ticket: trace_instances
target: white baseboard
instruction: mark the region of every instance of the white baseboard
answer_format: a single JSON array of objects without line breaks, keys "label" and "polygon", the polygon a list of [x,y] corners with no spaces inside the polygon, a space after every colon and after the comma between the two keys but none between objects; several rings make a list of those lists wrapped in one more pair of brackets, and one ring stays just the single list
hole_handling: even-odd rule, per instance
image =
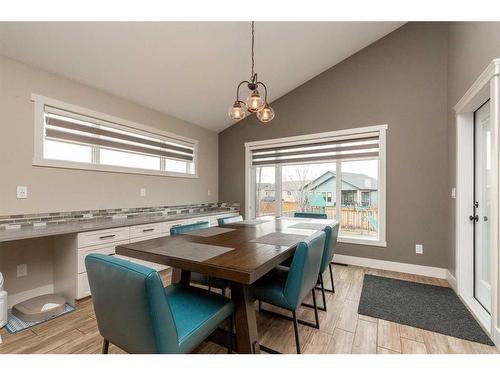
[{"label": "white baseboard", "polygon": [[443,279],[447,279],[447,269],[434,267],[389,261],[367,258],[351,256],[339,254],[335,254],[334,257],[335,262],[358,266],[367,267],[384,270],[400,272]]},{"label": "white baseboard", "polygon": [[8,308],[10,308],[14,305],[25,300],[41,295],[54,293],[54,284],[49,284],[33,289],[17,293],[12,295],[8,295]]},{"label": "white baseboard", "polygon": [[452,275],[449,271],[448,269],[446,272],[446,279],[448,282],[451,288],[457,293],[457,282],[456,277]]}]

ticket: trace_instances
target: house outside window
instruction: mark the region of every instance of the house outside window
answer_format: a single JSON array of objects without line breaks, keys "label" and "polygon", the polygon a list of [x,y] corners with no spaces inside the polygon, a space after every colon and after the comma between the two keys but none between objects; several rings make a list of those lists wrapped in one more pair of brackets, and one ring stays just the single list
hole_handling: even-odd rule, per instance
[{"label": "house outside window", "polygon": [[[281,201],[262,200],[246,199],[247,217],[251,218],[271,215],[276,216],[293,216],[295,212],[315,212],[327,214],[328,218],[340,221],[339,241],[353,243],[386,246],[385,237],[385,134],[386,126],[377,126],[349,131],[332,132],[301,137],[292,137],[269,141],[246,143],[247,158],[251,163],[247,163],[247,175],[248,191],[253,192],[258,185],[256,176],[262,176],[261,170],[269,170],[265,181],[274,192],[282,197]],[[353,152],[329,152],[338,148],[344,150],[352,148]],[[288,158],[288,155],[300,155],[300,160]],[[315,162],[307,162],[308,151]]]}]

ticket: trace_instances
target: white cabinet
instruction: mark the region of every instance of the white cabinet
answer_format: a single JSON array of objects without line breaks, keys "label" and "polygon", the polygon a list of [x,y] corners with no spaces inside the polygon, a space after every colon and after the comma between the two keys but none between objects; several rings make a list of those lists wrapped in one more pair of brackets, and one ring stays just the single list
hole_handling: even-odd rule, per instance
[{"label": "white cabinet", "polygon": [[156,223],[152,224],[140,225],[130,227],[130,238],[133,239],[137,238],[157,236],[161,234],[162,232],[161,223]]},{"label": "white cabinet", "polygon": [[130,227],[123,227],[121,228],[110,229],[88,232],[78,233],[77,238],[77,244],[78,248],[81,248],[89,246],[100,245],[111,243],[118,241],[127,240],[130,238]]},{"label": "white cabinet", "polygon": [[[118,228],[86,232],[78,233],[76,237],[76,241],[70,239],[63,241],[61,246],[66,248],[71,247],[74,255],[67,257],[59,263],[67,265],[71,263],[76,271],[76,283],[72,292],[70,287],[65,288],[60,292],[67,296],[79,299],[84,298],[91,295],[85,266],[85,257],[91,253],[97,253],[107,255],[111,255],[121,259],[143,265],[154,269],[160,271],[167,269],[167,266],[115,254],[116,246],[170,235],[170,228],[177,225],[181,225],[190,224],[202,221],[209,221],[210,226],[216,226],[218,217],[236,216],[240,214],[232,212],[224,214],[210,215],[181,220],[138,225]],[[73,273],[72,279],[75,280],[75,274]],[[67,275],[69,271],[62,273]]]},{"label": "white cabinet", "polygon": [[88,279],[86,271],[85,273],[81,273],[77,275],[77,299],[79,299],[84,298],[91,295]]}]

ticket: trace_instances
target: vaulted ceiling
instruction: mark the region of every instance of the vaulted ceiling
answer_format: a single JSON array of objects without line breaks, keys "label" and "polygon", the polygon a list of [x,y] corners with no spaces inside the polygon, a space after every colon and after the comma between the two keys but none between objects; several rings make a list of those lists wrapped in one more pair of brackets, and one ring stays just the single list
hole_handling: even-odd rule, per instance
[{"label": "vaulted ceiling", "polygon": [[[234,101],[236,85],[250,76],[250,22],[162,22],[46,23],[28,22],[24,23],[0,23],[0,54],[7,56],[83,83],[148,107],[215,131],[221,131],[234,123],[227,117],[227,111]],[[391,22],[255,22],[255,69],[269,88],[269,100],[273,101],[399,27],[403,23]]]}]

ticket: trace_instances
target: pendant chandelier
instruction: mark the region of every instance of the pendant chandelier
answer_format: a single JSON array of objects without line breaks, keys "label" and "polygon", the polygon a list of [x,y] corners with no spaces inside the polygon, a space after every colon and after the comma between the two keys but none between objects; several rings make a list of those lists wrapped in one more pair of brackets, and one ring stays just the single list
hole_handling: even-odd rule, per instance
[{"label": "pendant chandelier", "polygon": [[[269,105],[267,101],[267,86],[262,82],[258,81],[257,73],[254,72],[254,23],[252,20],[251,27],[251,35],[252,39],[251,48],[251,76],[250,81],[245,80],[239,83],[237,87],[236,99],[232,107],[230,108],[228,113],[231,119],[236,120],[242,120],[246,115],[247,111],[251,113],[256,113],[257,118],[263,123],[270,122],[274,117],[274,110]],[[246,103],[239,99],[239,95],[240,87],[245,84],[251,92],[247,98]],[[263,99],[258,90],[259,86],[264,87],[264,97]]]}]

